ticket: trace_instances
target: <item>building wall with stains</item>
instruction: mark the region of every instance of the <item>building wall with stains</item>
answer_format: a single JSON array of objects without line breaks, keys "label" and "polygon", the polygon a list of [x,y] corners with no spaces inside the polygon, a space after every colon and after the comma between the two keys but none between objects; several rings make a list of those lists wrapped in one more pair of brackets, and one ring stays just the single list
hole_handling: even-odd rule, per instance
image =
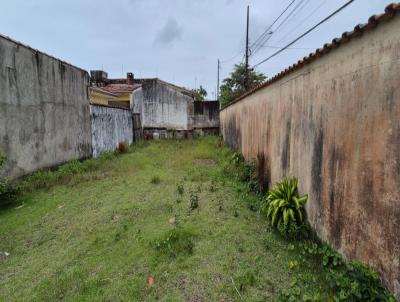
[{"label": "building wall with stains", "polygon": [[194,110],[192,123],[192,127],[196,129],[197,128],[219,128],[219,101],[195,101],[193,105],[194,106]]},{"label": "building wall with stains", "polygon": [[115,108],[106,106],[96,105],[90,105],[92,136],[93,156],[96,157],[103,152],[116,150],[119,143],[123,143],[130,146],[133,142],[134,133],[133,132],[133,125],[132,114],[130,109]]},{"label": "building wall with stains", "polygon": [[91,157],[91,137],[89,107],[87,92],[89,77],[86,71],[75,67],[2,36],[0,36],[0,149],[6,154],[8,159],[5,173],[12,176],[20,176],[42,168],[54,166],[70,160]]},{"label": "building wall with stains", "polygon": [[220,114],[222,131],[226,144],[242,152],[246,159],[255,160],[258,153],[264,153],[267,160],[267,177],[272,184],[289,174],[299,177],[299,192],[311,194],[306,207],[309,219],[321,238],[327,241],[348,259],[359,259],[380,272],[387,287],[400,299],[400,114],[400,23],[400,16],[386,21],[382,21],[375,29],[366,31],[350,39],[345,43],[287,73],[222,110]]},{"label": "building wall with stains", "polygon": [[193,98],[180,92],[179,90],[170,85],[156,79],[143,81],[142,87],[133,92],[133,109],[135,113],[141,113],[142,122],[143,128],[151,128],[155,129],[159,128],[181,130],[189,130],[189,112],[191,103],[193,103]]}]

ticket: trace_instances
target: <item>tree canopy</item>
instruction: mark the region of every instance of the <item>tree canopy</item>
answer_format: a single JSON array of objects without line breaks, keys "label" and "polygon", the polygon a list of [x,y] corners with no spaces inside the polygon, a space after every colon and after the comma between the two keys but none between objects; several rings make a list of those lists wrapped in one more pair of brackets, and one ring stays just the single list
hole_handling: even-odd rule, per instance
[{"label": "tree canopy", "polygon": [[192,89],[193,94],[194,92],[194,97],[196,101],[204,101],[207,95],[207,91],[200,85],[201,86],[197,89]]},{"label": "tree canopy", "polygon": [[[222,107],[226,106],[234,100],[246,92],[245,85],[246,67],[244,63],[239,64],[235,64],[234,70],[228,77],[224,79],[220,88],[220,94],[219,99]],[[265,81],[266,77],[263,73],[257,72],[250,68],[249,73],[249,89],[253,88],[259,84]]]}]

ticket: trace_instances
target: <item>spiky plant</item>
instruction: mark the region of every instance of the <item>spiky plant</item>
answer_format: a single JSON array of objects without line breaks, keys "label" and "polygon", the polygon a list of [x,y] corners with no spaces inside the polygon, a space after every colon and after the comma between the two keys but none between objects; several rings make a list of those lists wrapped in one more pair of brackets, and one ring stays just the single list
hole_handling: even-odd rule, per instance
[{"label": "spiky plant", "polygon": [[308,195],[298,196],[298,180],[294,177],[285,177],[282,181],[277,183],[272,190],[268,193],[266,203],[266,214],[267,218],[271,224],[279,229],[280,231],[287,232],[293,227],[299,226],[304,223],[305,215],[304,205],[308,199]]}]

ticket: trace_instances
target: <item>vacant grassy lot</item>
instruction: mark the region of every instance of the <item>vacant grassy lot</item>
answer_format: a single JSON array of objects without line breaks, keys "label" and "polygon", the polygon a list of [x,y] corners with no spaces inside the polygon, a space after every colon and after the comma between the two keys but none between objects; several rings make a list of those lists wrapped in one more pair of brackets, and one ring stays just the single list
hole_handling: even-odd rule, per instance
[{"label": "vacant grassy lot", "polygon": [[[220,145],[217,137],[196,140],[176,141],[156,141],[138,146],[125,155],[109,156],[86,162],[83,170],[80,163],[74,163],[67,169],[52,173],[42,173],[31,178],[17,204],[0,211],[0,301],[242,301],[270,301],[277,297],[280,290],[298,284],[304,293],[324,292],[322,273],[311,262],[297,265],[292,264],[297,250],[269,228],[258,212],[249,209],[256,197],[246,191],[235,175],[235,168],[229,161],[232,153]],[[42,189],[30,189],[39,185]]]}]

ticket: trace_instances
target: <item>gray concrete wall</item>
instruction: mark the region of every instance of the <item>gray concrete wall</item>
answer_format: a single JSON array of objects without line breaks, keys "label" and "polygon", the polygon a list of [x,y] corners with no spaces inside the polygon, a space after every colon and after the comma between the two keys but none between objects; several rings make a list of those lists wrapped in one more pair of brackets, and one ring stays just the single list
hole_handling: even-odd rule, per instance
[{"label": "gray concrete wall", "polygon": [[40,168],[55,166],[70,160],[84,158],[91,156],[91,138],[89,108],[87,93],[89,78],[87,72],[1,36],[0,37],[0,149],[7,154],[6,174],[13,176],[20,176],[34,171]]},{"label": "gray concrete wall", "polygon": [[133,123],[131,110],[127,109],[116,108],[94,105],[90,105],[90,111],[92,127],[92,136],[93,156],[96,157],[103,152],[108,151],[114,151],[119,143],[124,143],[128,145],[133,144]]},{"label": "gray concrete wall", "polygon": [[134,112],[137,113],[141,113],[143,128],[161,128],[172,129],[189,130],[189,109],[191,102],[192,104],[194,99],[180,92],[173,87],[156,79],[152,80],[147,80],[142,83],[142,88],[133,92]]},{"label": "gray concrete wall", "polygon": [[295,70],[281,76],[267,85],[221,111],[221,125],[225,142],[232,147],[241,151],[247,160],[256,159],[258,153],[264,153],[267,160],[267,177],[273,183],[288,175],[299,177],[299,192],[311,194],[306,207],[309,219],[321,238],[329,242],[348,259],[359,259],[380,272],[387,287],[400,299],[400,101],[400,16],[389,20],[380,22],[377,28],[368,30]]},{"label": "gray concrete wall", "polygon": [[194,103],[194,109],[192,127],[195,128],[219,128],[220,124],[219,115],[219,102],[215,101],[204,101],[200,102],[196,101]]}]

